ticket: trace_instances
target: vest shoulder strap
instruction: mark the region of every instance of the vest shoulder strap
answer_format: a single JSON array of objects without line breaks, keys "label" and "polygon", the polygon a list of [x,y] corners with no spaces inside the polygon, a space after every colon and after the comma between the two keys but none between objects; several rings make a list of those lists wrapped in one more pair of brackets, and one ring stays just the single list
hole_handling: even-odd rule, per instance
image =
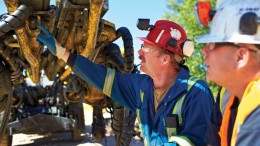
[{"label": "vest shoulder strap", "polygon": [[[187,84],[188,82],[187,92],[180,98],[178,100],[172,112],[172,114],[176,114],[178,115],[178,119],[179,125],[182,124],[182,105],[187,93],[188,93],[193,86],[199,79],[199,78],[195,76],[192,76],[188,79]],[[167,133],[168,138],[169,142],[175,142],[179,144],[179,145],[183,145],[184,141],[185,143],[185,145],[189,146],[194,144],[189,140],[189,138],[185,136],[178,136],[177,133],[177,128],[172,128],[166,127]]]},{"label": "vest shoulder strap", "polygon": [[219,94],[219,108],[222,114],[223,115],[226,108],[228,102],[231,95],[230,92],[223,87],[222,87]]},{"label": "vest shoulder strap", "polygon": [[183,94],[181,98],[179,98],[175,106],[174,107],[172,114],[177,114],[179,119],[178,122],[179,120],[179,125],[182,124],[182,112],[181,108],[182,110],[182,105],[187,93],[188,93],[191,88],[197,81],[198,79],[199,81],[199,78],[195,76],[192,76],[188,79],[187,84],[188,82],[187,92],[184,94]]},{"label": "vest shoulder strap", "polygon": [[[195,76],[191,76],[187,81],[188,86],[187,87],[187,91],[186,93],[182,95],[182,97],[177,100],[177,103],[176,103],[172,112],[172,114],[177,114],[178,116],[179,125],[182,124],[182,110],[181,112],[183,102],[186,96],[186,95],[193,86],[199,79],[199,78]],[[168,139],[169,139],[169,142],[175,142],[179,143],[179,141],[174,140],[170,137],[178,135],[177,134],[177,129],[175,128],[170,128],[166,127]],[[136,112],[137,114],[137,118],[139,122],[139,126],[141,126],[140,114],[140,110],[138,108]],[[189,145],[193,145],[191,141],[186,137],[185,136],[181,136],[180,138],[189,143],[191,144]],[[141,102],[143,102],[144,94],[141,90],[140,93]],[[143,140],[145,141],[145,145],[147,145],[147,140]]]}]

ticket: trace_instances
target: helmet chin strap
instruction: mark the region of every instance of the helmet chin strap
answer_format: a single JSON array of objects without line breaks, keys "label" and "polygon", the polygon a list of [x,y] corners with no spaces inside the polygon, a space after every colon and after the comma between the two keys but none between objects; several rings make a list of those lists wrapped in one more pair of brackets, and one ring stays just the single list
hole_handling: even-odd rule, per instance
[{"label": "helmet chin strap", "polygon": [[180,62],[177,63],[181,66],[183,66],[185,62],[185,61],[183,58]]},{"label": "helmet chin strap", "polygon": [[184,65],[185,61],[181,56],[174,54],[174,57],[176,61],[180,66]]}]

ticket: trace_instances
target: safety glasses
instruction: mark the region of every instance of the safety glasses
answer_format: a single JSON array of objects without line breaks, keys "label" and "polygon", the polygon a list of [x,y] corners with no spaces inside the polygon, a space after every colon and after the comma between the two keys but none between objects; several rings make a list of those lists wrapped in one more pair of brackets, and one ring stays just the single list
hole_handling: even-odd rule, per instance
[{"label": "safety glasses", "polygon": [[226,42],[224,43],[207,43],[206,46],[209,50],[213,50],[220,47],[225,46],[230,46],[238,48],[241,46],[231,43]]},{"label": "safety glasses", "polygon": [[141,50],[146,53],[151,52],[153,49],[154,51],[154,49],[147,46],[144,46],[144,44],[141,44]]},{"label": "safety glasses", "polygon": [[224,43],[207,43],[206,46],[209,50],[213,50],[220,47],[225,46],[229,46],[237,48],[244,47],[248,48],[248,50],[254,53],[255,53],[258,51],[245,45],[237,45],[233,43],[230,43],[226,42]]}]

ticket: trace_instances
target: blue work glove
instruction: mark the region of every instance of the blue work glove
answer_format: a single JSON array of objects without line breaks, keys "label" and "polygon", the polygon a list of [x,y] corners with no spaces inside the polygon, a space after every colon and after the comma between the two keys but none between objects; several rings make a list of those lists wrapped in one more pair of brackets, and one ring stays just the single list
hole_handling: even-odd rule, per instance
[{"label": "blue work glove", "polygon": [[63,57],[66,51],[66,48],[63,47],[57,43],[52,33],[49,32],[47,28],[41,25],[37,24],[37,29],[38,27],[41,31],[41,32],[37,37],[36,39],[40,46],[45,45],[46,45],[49,50],[52,54],[56,56],[60,59]]}]

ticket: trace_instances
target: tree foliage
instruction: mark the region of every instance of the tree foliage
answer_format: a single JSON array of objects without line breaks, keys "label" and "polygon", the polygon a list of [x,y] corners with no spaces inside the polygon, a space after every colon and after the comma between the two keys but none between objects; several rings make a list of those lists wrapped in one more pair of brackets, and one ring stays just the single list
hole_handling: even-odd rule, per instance
[{"label": "tree foliage", "polygon": [[[164,19],[169,20],[171,20],[181,25],[185,30],[190,40],[194,40],[195,37],[205,33],[208,32],[208,28],[203,27],[198,24],[195,17],[194,8],[194,4],[199,0],[169,0],[165,3],[168,9],[165,13],[164,15]],[[194,42],[195,48],[193,55],[188,59],[186,61],[186,65],[190,68],[191,74],[198,76],[198,77],[206,80],[205,76],[206,72],[206,69],[204,63],[204,57],[201,51],[204,45],[205,44],[199,44]],[[214,83],[207,80],[208,83],[214,95],[216,96],[219,87],[215,84]],[[215,4],[215,0],[211,0],[211,5],[214,6]]]}]

